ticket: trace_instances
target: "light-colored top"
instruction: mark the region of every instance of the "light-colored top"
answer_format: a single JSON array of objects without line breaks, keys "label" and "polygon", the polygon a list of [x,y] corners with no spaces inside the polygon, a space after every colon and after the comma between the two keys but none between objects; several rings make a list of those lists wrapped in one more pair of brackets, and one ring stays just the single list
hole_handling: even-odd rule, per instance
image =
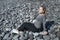
[{"label": "light-colored top", "polygon": [[34,24],[36,28],[40,28],[42,22],[44,29],[45,31],[45,29],[46,17],[44,14],[39,14],[34,21]]}]

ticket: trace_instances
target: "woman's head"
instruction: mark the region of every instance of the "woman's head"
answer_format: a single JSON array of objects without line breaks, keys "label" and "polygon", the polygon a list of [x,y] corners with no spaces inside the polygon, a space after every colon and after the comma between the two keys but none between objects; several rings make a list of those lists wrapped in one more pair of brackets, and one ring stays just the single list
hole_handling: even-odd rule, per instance
[{"label": "woman's head", "polygon": [[46,11],[46,7],[42,6],[40,6],[38,10],[38,13],[43,14],[45,14]]}]

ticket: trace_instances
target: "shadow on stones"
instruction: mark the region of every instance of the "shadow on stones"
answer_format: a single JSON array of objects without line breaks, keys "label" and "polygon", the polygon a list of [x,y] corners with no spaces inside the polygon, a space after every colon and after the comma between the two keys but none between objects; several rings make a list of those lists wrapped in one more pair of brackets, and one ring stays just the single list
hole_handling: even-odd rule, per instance
[{"label": "shadow on stones", "polygon": [[52,25],[56,22],[52,21],[48,21],[47,20],[46,25],[47,30],[50,30],[50,27],[52,27]]}]

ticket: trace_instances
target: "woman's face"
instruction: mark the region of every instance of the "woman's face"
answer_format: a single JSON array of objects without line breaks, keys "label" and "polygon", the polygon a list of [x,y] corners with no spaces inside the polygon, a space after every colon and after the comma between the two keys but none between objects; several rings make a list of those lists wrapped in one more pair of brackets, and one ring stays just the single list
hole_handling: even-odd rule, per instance
[{"label": "woman's face", "polygon": [[40,7],[38,11],[38,13],[44,13],[43,7]]}]

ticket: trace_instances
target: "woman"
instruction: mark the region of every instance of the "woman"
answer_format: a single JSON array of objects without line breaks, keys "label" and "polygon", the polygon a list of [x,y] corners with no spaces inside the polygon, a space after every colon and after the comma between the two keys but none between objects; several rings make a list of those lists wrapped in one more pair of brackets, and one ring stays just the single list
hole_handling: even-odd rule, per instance
[{"label": "woman", "polygon": [[[44,6],[40,6],[38,10],[38,12],[39,14],[33,22],[34,23],[26,22],[25,22],[16,30],[21,31],[26,31],[24,30],[35,32],[40,32],[41,34],[45,35],[49,32],[47,32],[45,27],[46,19],[46,8]],[[45,34],[43,34],[43,33],[44,33]]]}]

